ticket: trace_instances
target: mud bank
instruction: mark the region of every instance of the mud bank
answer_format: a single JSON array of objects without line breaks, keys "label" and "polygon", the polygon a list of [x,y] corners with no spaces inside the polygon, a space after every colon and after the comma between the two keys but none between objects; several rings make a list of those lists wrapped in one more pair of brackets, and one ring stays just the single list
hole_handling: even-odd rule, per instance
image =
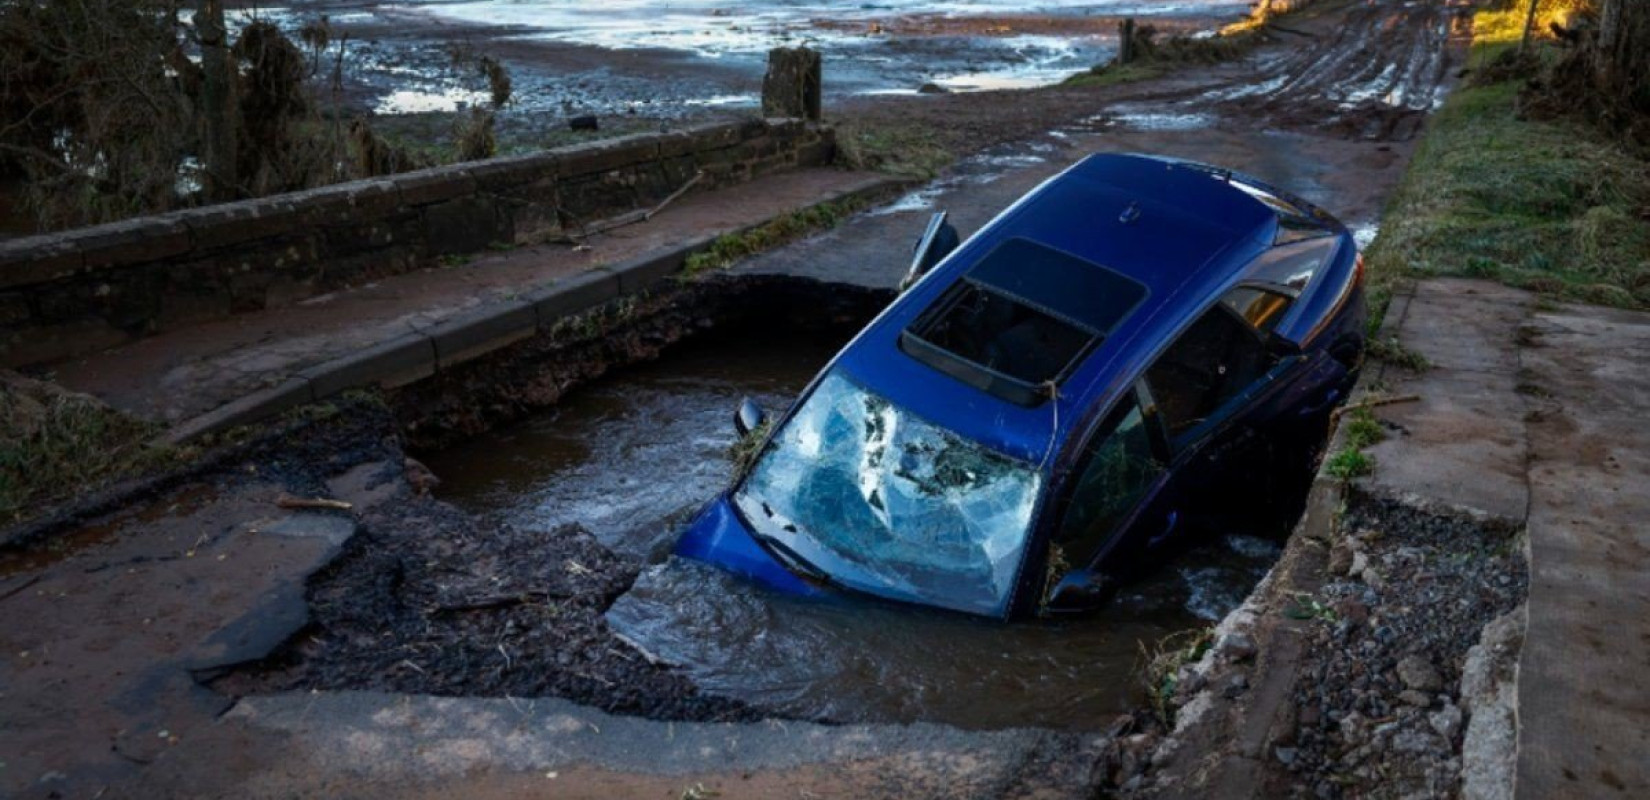
[{"label": "mud bank", "polygon": [[[356,437],[381,449],[344,470],[322,494],[357,496],[359,528],[337,559],[307,582],[308,624],[269,657],[203,675],[216,690],[237,696],[295,689],[361,689],[417,694],[564,698],[608,712],[668,720],[751,721],[764,715],[737,701],[705,696],[685,677],[612,633],[603,615],[631,585],[645,564],[638,554],[615,553],[575,523],[550,530],[523,528],[466,512],[428,495],[435,478],[420,463],[402,456],[402,440],[420,452],[556,405],[566,393],[617,368],[657,357],[675,342],[724,325],[761,335],[763,327],[833,332],[845,339],[890,299],[887,293],[784,279],[714,279],[684,282],[612,304],[565,326],[394,394],[380,414],[343,413]],[[283,463],[299,463],[318,454],[301,452],[282,457]]]}]

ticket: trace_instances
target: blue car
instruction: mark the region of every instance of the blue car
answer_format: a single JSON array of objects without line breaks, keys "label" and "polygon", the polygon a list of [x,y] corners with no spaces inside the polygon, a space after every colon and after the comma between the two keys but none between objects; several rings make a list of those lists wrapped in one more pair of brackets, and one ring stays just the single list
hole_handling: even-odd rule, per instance
[{"label": "blue car", "polygon": [[1346,398],[1362,362],[1366,316],[1361,258],[1347,228],[1318,208],[1252,178],[1200,164],[1141,155],[1094,155],[1043,183],[963,243],[938,214],[919,243],[906,291],[832,360],[783,416],[770,422],[747,400],[735,419],[742,434],[766,437],[732,488],[709,503],[677,541],[677,555],[709,562],[784,592],[811,595],[859,593],[1001,619],[1091,611],[1147,563],[1184,548],[1192,530],[1304,482],[1326,436],[1331,411]]}]

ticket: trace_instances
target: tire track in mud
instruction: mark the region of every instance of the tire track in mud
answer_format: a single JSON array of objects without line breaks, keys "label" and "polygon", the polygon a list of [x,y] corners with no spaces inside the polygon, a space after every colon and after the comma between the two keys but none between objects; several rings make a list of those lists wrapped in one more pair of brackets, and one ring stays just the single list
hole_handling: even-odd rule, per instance
[{"label": "tire track in mud", "polygon": [[1266,128],[1330,133],[1345,138],[1378,141],[1408,141],[1416,137],[1424,120],[1443,98],[1463,60],[1470,27],[1470,5],[1463,0],[1360,0],[1343,11],[1272,26],[1266,32],[1275,42],[1244,61],[1231,66],[1224,81],[1180,94],[1154,97],[1144,103],[1128,103],[1129,110],[1220,116],[1225,119],[1249,121]]}]

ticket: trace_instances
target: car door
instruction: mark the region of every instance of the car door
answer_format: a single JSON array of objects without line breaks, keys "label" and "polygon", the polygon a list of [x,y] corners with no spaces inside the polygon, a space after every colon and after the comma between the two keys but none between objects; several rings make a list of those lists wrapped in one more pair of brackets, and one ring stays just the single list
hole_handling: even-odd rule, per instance
[{"label": "car door", "polygon": [[1051,535],[1048,558],[1050,586],[1071,569],[1088,569],[1101,562],[1135,520],[1137,507],[1157,493],[1167,475],[1166,454],[1155,423],[1147,418],[1147,411],[1136,392],[1129,392],[1118,402],[1083,449],[1072,478],[1065,487],[1057,523]]},{"label": "car door", "polygon": [[[1292,384],[1304,362],[1297,356],[1283,356],[1269,347],[1267,321],[1275,321],[1287,306],[1285,295],[1266,295],[1255,302],[1237,305],[1224,298],[1210,307],[1167,348],[1145,372],[1143,392],[1149,397],[1150,417],[1158,421],[1170,455],[1169,478],[1143,517],[1157,522],[1143,529],[1136,548],[1149,551],[1165,547],[1190,530],[1215,526],[1248,508],[1269,490],[1271,441],[1255,413],[1279,387]],[[1250,317],[1238,309],[1252,306],[1268,308],[1267,314]]]}]

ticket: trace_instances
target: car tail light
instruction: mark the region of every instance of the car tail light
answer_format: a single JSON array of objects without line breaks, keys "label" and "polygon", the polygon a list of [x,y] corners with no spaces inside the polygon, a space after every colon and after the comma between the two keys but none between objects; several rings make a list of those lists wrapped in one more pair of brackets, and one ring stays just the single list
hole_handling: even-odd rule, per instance
[{"label": "car tail light", "polygon": [[1365,259],[1364,254],[1360,252],[1356,256],[1353,280],[1353,285],[1363,285],[1365,277]]}]

